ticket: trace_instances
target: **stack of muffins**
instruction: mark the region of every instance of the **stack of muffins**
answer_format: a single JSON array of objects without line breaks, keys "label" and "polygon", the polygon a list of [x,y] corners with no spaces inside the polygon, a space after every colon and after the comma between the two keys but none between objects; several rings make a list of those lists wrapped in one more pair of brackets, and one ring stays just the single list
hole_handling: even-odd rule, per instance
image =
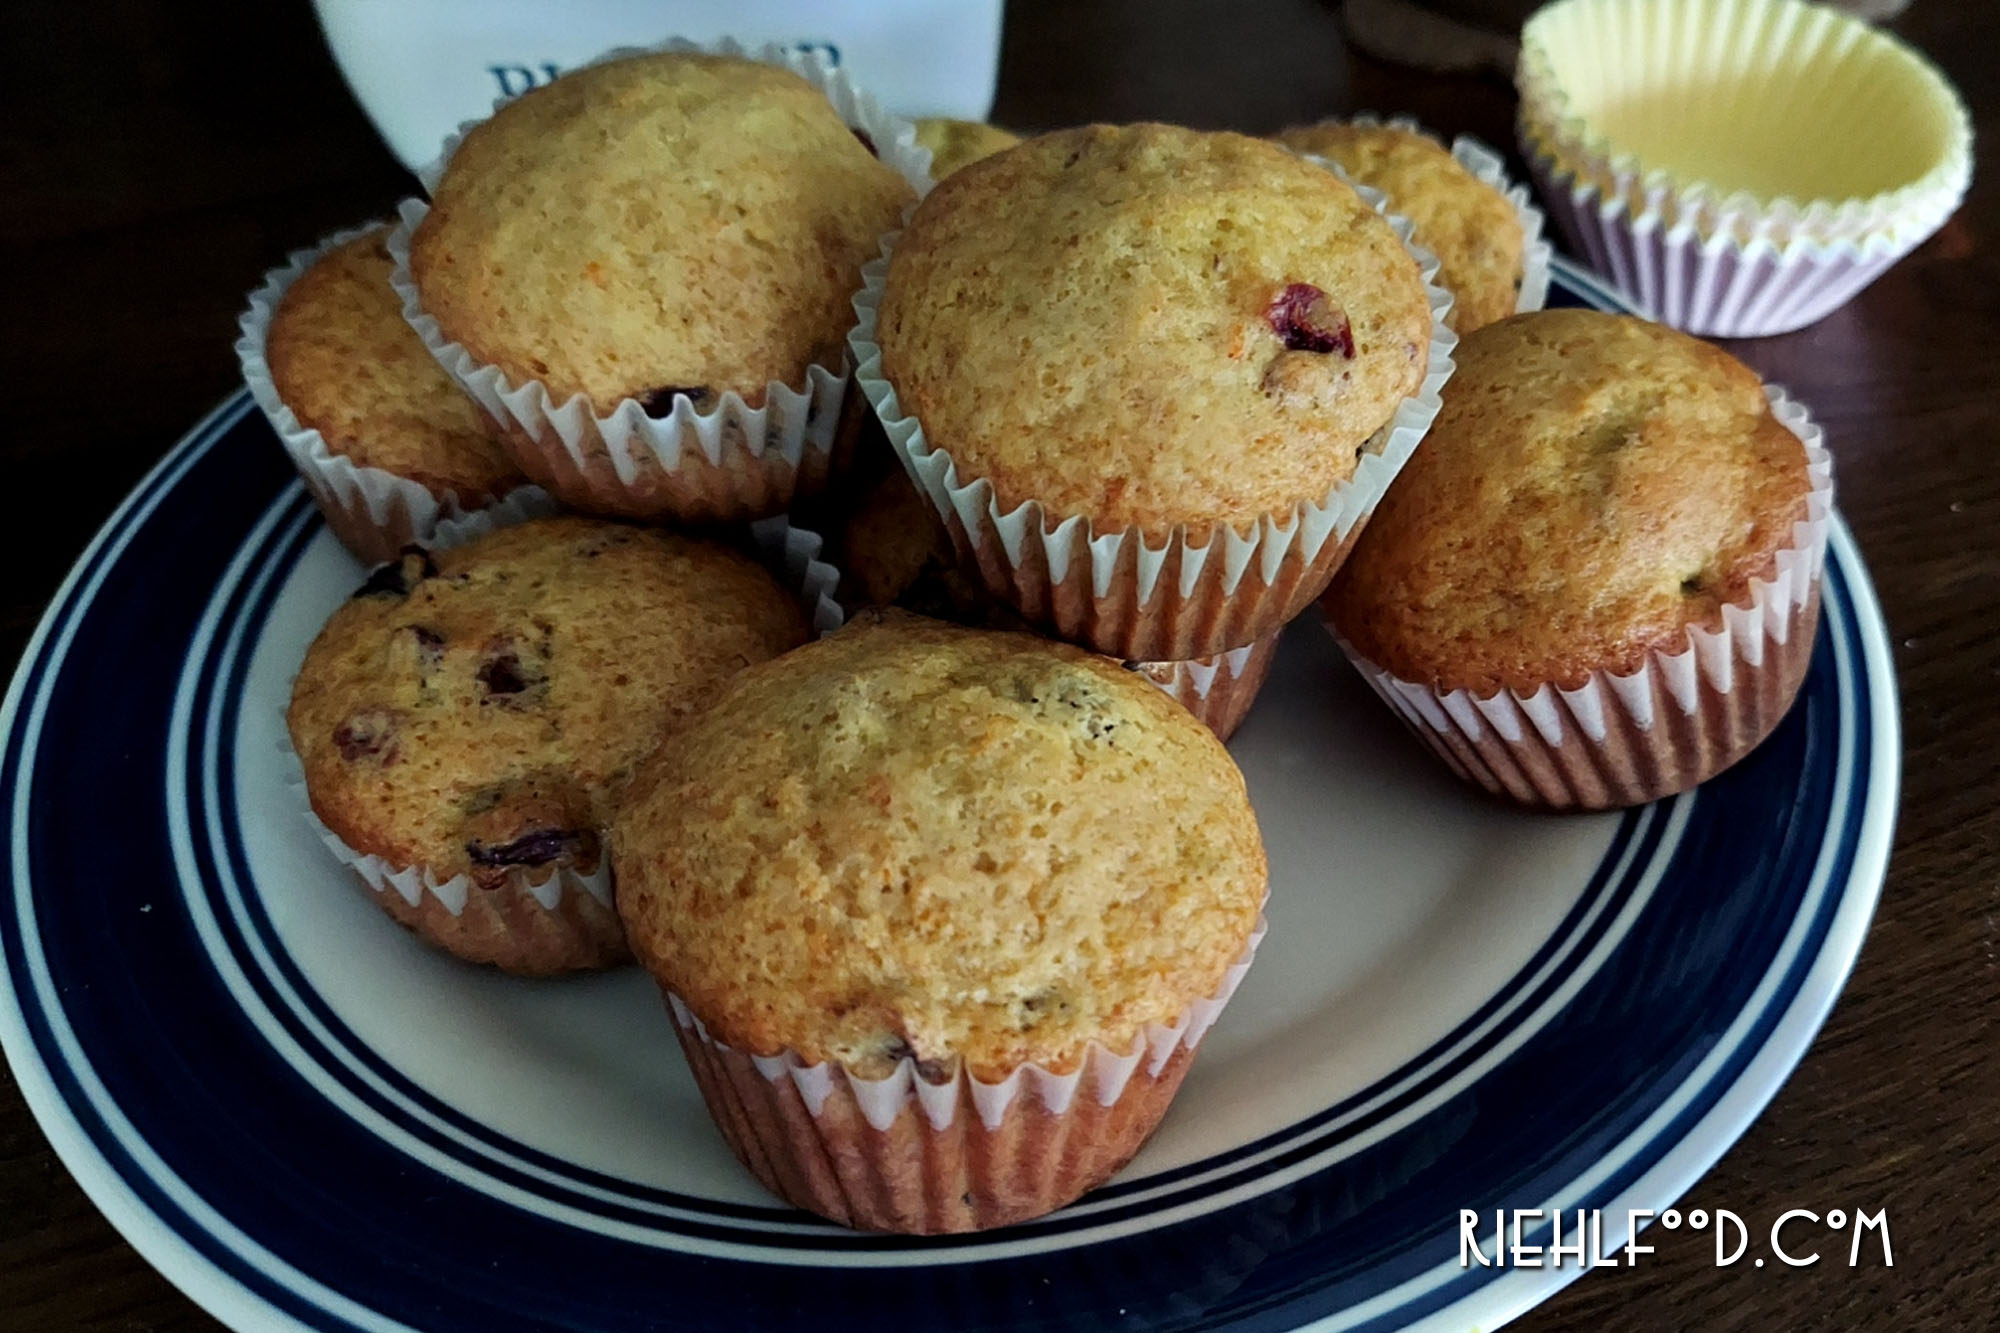
[{"label": "stack of muffins", "polygon": [[[1004,1225],[1057,1208],[1117,1171],[1155,1127],[1259,941],[1268,869],[1243,780],[1221,742],[1243,720],[1288,622],[1318,602],[1376,687],[1461,774],[1519,800],[1564,808],[1653,799],[1741,757],[1781,715],[1809,653],[1827,485],[1800,417],[1713,348],[1615,316],[1512,313],[1539,304],[1535,223],[1493,181],[1406,126],[1322,125],[1273,141],[1159,125],[1089,126],[1020,141],[992,127],[895,121],[812,56],[676,45],[614,55],[522,96],[454,140],[397,223],[341,236],[272,275],[244,320],[244,371],[340,539],[377,567],[306,651],[287,716],[312,819],[394,919],[461,958],[536,976],[640,961],[658,981],[716,1126],[748,1169],[782,1197],[854,1227],[929,1232]],[[1689,469],[1735,502],[1691,502]],[[1461,335],[1467,368],[1439,398]],[[836,575],[806,525],[829,530]]]}]

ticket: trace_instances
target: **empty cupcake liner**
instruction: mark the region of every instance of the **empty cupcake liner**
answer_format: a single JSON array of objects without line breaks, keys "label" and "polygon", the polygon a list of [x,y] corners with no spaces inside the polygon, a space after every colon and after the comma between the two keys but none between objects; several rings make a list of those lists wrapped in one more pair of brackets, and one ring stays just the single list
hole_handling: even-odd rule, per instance
[{"label": "empty cupcake liner", "polygon": [[1756,337],[1788,332],[1815,323],[1845,304],[1914,246],[1879,236],[1861,244],[1846,240],[1827,242],[1798,237],[1779,245],[1763,235],[1745,243],[1729,232],[1705,237],[1694,223],[1669,224],[1665,205],[1658,199],[1635,214],[1621,195],[1605,196],[1596,185],[1568,174],[1549,156],[1535,155],[1530,162],[1538,184],[1570,246],[1650,318],[1696,334],[1713,337]]},{"label": "empty cupcake liner", "polygon": [[1158,1124],[1204,1037],[1246,974],[1267,927],[1261,915],[1248,942],[1212,997],[1195,1002],[1173,1025],[1149,1025],[1131,1051],[1121,1054],[1092,1042],[1075,1070],[1060,1074],[1028,1062],[997,1083],[981,1082],[960,1066],[948,1080],[931,1082],[908,1056],[884,1079],[863,1079],[836,1062],[809,1063],[793,1051],[759,1057],[721,1043],[677,994],[665,992],[679,1039],[711,1115],[734,1153],[769,1190],[797,1206],[860,1229],[927,1234],[978,1230],[1026,1220],[1064,1206],[1123,1167]]},{"label": "empty cupcake liner", "polygon": [[1748,603],[1725,606],[1719,628],[1689,627],[1683,648],[1653,651],[1631,675],[1598,670],[1573,689],[1549,681],[1528,692],[1503,689],[1485,698],[1468,689],[1445,690],[1396,677],[1340,638],[1341,645],[1362,675],[1416,735],[1460,777],[1523,804],[1558,809],[1605,809],[1639,804],[1689,789],[1746,756],[1786,714],[1810,663],[1818,614],[1820,578],[1832,515],[1832,462],[1819,427],[1779,386],[1765,386],[1774,414],[1806,448],[1810,483],[1806,518],[1794,523],[1791,543],[1776,554],[1772,576],[1754,581]]},{"label": "empty cupcake liner", "polygon": [[[1516,299],[1515,314],[1544,309],[1549,288],[1553,247],[1543,234],[1545,218],[1527,185],[1514,183],[1506,175],[1504,157],[1476,137],[1461,133],[1450,142],[1449,151],[1458,164],[1484,184],[1503,196],[1514,210],[1523,235],[1523,271]],[[1384,126],[1422,135],[1435,141],[1439,138],[1412,117],[1399,115],[1383,118],[1365,111],[1350,118],[1349,123],[1365,127]]]},{"label": "empty cupcake liner", "polygon": [[[1544,7],[1525,25],[1516,77],[1523,125],[1539,150],[1638,214],[1657,196],[1669,227],[1692,223],[1705,236],[1731,233],[1746,243],[1760,236],[1779,246],[1794,238],[1863,243],[1878,234],[1913,243],[1943,224],[1963,197],[1972,168],[1970,117],[1950,83],[1924,56],[1892,35],[1829,7],[1795,0],[1562,0]],[[1861,197],[1829,199],[1766,198],[1676,174],[1609,137],[1597,121],[1608,100],[1653,98],[1657,116],[1678,124],[1684,110],[1716,106],[1745,130],[1775,121],[1801,130],[1786,142],[1786,154],[1905,154],[1914,146],[1923,154],[1904,185]]]},{"label": "empty cupcake liner", "polygon": [[1267,677],[1283,633],[1276,630],[1248,645],[1203,659],[1177,662],[1138,662],[1131,665],[1188,710],[1222,740],[1227,741],[1242,723]]},{"label": "empty cupcake liner", "polygon": [[[456,956],[530,976],[607,967],[631,961],[622,926],[613,903],[610,858],[602,851],[596,868],[584,873],[563,865],[538,877],[538,868],[512,867],[495,887],[480,887],[465,873],[441,879],[426,866],[404,866],[352,847],[322,821],[312,807],[300,761],[288,737],[279,743],[289,780],[306,820],[339,862],[355,871],[372,889],[379,904],[396,920]],[[747,526],[765,561],[796,587],[817,634],[834,633],[845,621],[836,595],[840,571],[820,558],[822,537],[777,516]],[[457,546],[506,523],[481,511],[440,525],[437,548]]]},{"label": "empty cupcake liner", "polygon": [[[1692,332],[1715,336],[1761,336],[1804,327],[1837,308],[1949,219],[1968,187],[1972,163],[1970,119],[1954,91],[1929,62],[1891,36],[1832,10],[1791,0],[1563,1],[1540,12],[1525,28],[1517,81],[1521,94],[1518,137],[1552,213],[1570,244],[1652,316]],[[1675,173],[1610,139],[1593,120],[1605,100],[1652,97],[1671,124],[1686,119],[1670,105],[1676,94],[1703,110],[1717,103],[1748,136],[1759,123],[1794,125],[1796,153],[1884,154],[1920,151],[1907,184],[1864,197],[1835,199],[1762,198]]]},{"label": "empty cupcake liner", "polygon": [[[1423,437],[1440,406],[1439,392],[1451,373],[1456,336],[1443,323],[1452,297],[1436,284],[1437,259],[1410,241],[1411,223],[1387,212],[1380,192],[1354,184],[1365,201],[1383,215],[1420,266],[1433,317],[1424,381],[1366,445],[1352,476],[1286,513],[1266,515],[1240,529],[1224,524],[1200,532],[1177,526],[1157,547],[1136,527],[1099,532],[1086,516],[1053,514],[1032,498],[1003,513],[986,479],[963,476],[944,446],[928,439],[919,420],[905,413],[883,370],[876,330],[889,264],[900,231],[884,238],[881,256],[863,268],[864,288],[854,301],[861,320],[849,337],[857,360],[855,380],[874,408],[903,465],[946,522],[955,543],[995,597],[1063,638],[1125,660],[1178,661],[1204,657],[1252,642],[1289,622],[1323,590],[1381,497]],[[1322,159],[1312,159],[1347,181],[1345,174]]]},{"label": "empty cupcake liner", "polygon": [[538,487],[524,485],[478,511],[468,511],[451,492],[439,497],[415,481],[379,468],[358,465],[332,449],[318,430],[305,427],[278,394],[265,356],[270,324],[286,291],[310,266],[332,250],[371,231],[377,224],[372,223],[334,233],[316,244],[290,252],[285,264],[268,271],[239,320],[240,333],[235,346],[246,384],[339,541],[366,562],[377,563],[391,559],[405,544],[431,542],[439,523],[473,512],[492,511],[495,521],[519,521],[554,511],[554,502]]},{"label": "empty cupcake liner", "polygon": [[[496,419],[517,462],[529,476],[570,505],[593,512],[636,518],[673,517],[688,521],[729,521],[769,516],[787,508],[795,495],[811,493],[825,482],[848,375],[847,365],[811,365],[802,384],[767,383],[762,406],[751,407],[736,391],[725,391],[714,407],[701,411],[687,394],[676,393],[666,416],[649,416],[637,398],[625,398],[601,416],[580,392],[558,405],[540,380],[516,382],[445,335],[435,318],[426,314],[409,265],[410,237],[429,209],[422,200],[405,200],[387,244],[396,266],[392,278],[406,318],[447,372]],[[929,151],[916,143],[914,125],[885,111],[840,68],[829,67],[820,55],[769,45],[752,51],[729,39],[709,46],[677,40],[646,48],[618,48],[590,64],[665,51],[706,52],[762,61],[796,72],[824,93],[846,123],[866,135],[882,161],[902,174],[921,193],[929,187]],[[477,122],[467,122],[419,178],[433,190],[464,134]]]}]

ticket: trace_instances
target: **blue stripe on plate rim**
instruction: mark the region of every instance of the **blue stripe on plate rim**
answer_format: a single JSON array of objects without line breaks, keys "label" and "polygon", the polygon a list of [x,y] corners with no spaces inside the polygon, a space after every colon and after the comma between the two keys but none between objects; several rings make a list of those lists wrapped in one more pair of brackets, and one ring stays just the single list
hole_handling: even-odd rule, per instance
[{"label": "blue stripe on plate rim", "polygon": [[[1688,1188],[1759,1111],[1810,1042],[1859,948],[1886,859],[1899,753],[1892,678],[1879,614],[1845,528],[1836,530],[1820,651],[1801,708],[1780,732],[1806,787],[1773,821],[1752,868],[1804,861],[1771,895],[1784,909],[1731,929],[1758,963],[1726,1029],[1664,1064],[1593,1140],[1557,1145],[1494,1181],[1377,1227],[1375,1249],[1355,1260],[1355,1221],[1409,1209],[1410,1185],[1355,1204],[1376,1158],[1410,1178],[1407,1148],[1469,1096],[1454,1078],[1478,1068],[1470,1095],[1514,1086],[1542,1048],[1616,1007],[1603,957],[1644,955],[1631,918],[1648,911],[1648,933],[1667,924],[1680,893],[1652,896],[1646,871],[1684,861],[1676,880],[1740,845],[1723,814],[1747,804],[1733,773],[1693,796],[1626,816],[1616,853],[1534,963],[1463,1030],[1396,1075],[1406,1099],[1392,1104],[1378,1090],[1218,1161],[1117,1187],[1042,1225],[982,1240],[902,1241],[855,1237],[779,1209],[725,1209],[581,1172],[464,1122],[358,1051],[288,965],[244,882],[227,799],[235,683],[271,592],[314,528],[295,484],[270,505],[211,599],[174,694],[166,787],[181,799],[167,835],[203,949],[192,959],[230,973],[229,1003],[263,1009],[254,1041],[288,1043],[283,1066],[312,1081],[309,1096],[353,1103],[335,1116],[396,1158],[379,1125],[436,1168],[425,1188],[462,1194],[467,1214],[536,1229],[543,1249],[586,1264],[634,1241],[657,1264],[694,1262],[660,1244],[782,1256],[752,1274],[760,1292],[684,1300],[687,1315],[845,1292],[885,1313],[893,1303],[853,1274],[808,1263],[908,1264],[897,1280],[920,1289],[900,1304],[935,1314],[958,1290],[1053,1272],[1131,1317],[1189,1327],[1327,1328],[1493,1324],[1537,1302],[1575,1272],[1457,1269],[1457,1206],[1603,1206],[1607,1248],[1621,1243],[1625,1208],[1661,1208]],[[43,946],[65,928],[55,899],[38,899],[33,872],[49,862],[31,811],[42,728],[74,641],[105,581],[191,469],[247,422],[240,396],[194,430],[121,506],[64,585],[24,657],[5,704],[0,806],[11,813],[13,912],[1,934],[0,1033],[29,1104],[86,1190],[145,1256],[214,1312],[246,1327],[401,1328],[394,1307],[440,1315],[443,1327],[528,1327],[584,1308],[555,1301],[461,1319],[396,1287],[343,1271],[332,1285],[307,1275],[339,1264],[230,1219],[253,1216],[257,1181],[193,1189],[152,1142],[160,1107],[123,1107],[86,1051],[112,1041],[111,1028],[75,1030],[92,977],[53,972]],[[1190,1305],[1188,1284],[1104,1276],[1186,1254],[1189,1271],[1217,1268],[1206,1248],[1221,1236],[1266,1250],[1255,1262],[1236,1256]],[[1317,1208],[1336,1221],[1317,1233],[1289,1218],[1273,1233],[1272,1201],[1292,1213]],[[1563,284],[1588,304],[1613,305],[1598,283],[1561,265]],[[710,1294],[719,1287],[712,1266],[687,1271]],[[643,1326],[599,1307],[604,1327]],[[142,1133],[126,1111],[151,1117]]]}]

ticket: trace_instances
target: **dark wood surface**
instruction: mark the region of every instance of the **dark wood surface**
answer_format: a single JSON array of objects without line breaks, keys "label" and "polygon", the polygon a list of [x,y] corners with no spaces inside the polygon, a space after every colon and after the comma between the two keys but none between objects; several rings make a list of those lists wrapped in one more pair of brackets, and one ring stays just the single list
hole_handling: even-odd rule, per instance
[{"label": "dark wood surface", "polygon": [[[1840,503],[1873,571],[1894,639],[1905,726],[1904,802],[1887,887],[1857,970],[1814,1048],[1765,1114],[1683,1203],[1728,1208],[1763,1226],[1786,1207],[1888,1209],[1896,1266],[1846,1268],[1844,1251],[1808,1269],[1714,1267],[1705,1238],[1653,1231],[1659,1252],[1630,1269],[1592,1273],[1519,1323],[1525,1329],[1659,1328],[1956,1330],[2000,1326],[2000,1032],[2000,708],[2000,278],[1987,228],[2000,228],[2000,181],[1989,154],[1960,216],[1852,304],[1811,330],[1733,348],[1814,406],[1838,459]],[[192,422],[238,383],[230,345],[243,295],[288,248],[375,213],[412,188],[345,93],[304,6],[113,0],[15,0],[0,18],[0,180],[1,452],[10,493],[42,518],[10,527],[0,613],[0,661],[13,661],[70,562],[131,484]],[[1025,128],[1140,116],[1265,132],[1295,120],[1363,108],[1412,111],[1434,128],[1507,143],[1512,94],[1500,79],[1430,77],[1376,65],[1346,51],[1334,8],[1308,0],[1012,2],[996,119]],[[27,1113],[10,1078],[0,1077],[0,1329],[196,1330],[217,1327],[138,1258],[81,1196]],[[1919,0],[1898,26],[1958,82],[1986,139],[2000,129],[2000,8]]]}]

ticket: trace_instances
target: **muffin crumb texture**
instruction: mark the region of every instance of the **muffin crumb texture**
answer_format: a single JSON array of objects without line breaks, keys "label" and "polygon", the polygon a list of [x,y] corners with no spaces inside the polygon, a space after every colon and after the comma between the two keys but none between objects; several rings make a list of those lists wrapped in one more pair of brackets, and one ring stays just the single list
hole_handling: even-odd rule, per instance
[{"label": "muffin crumb texture", "polygon": [[836,1060],[863,1077],[882,1077],[908,1057],[926,1080],[947,1081],[962,1067],[990,1082],[1030,1060],[1057,1072],[1076,1068],[1091,1041],[1126,1052],[1149,1023],[1171,1024],[1195,1000],[1211,995],[1244,949],[1265,894],[1265,857],[1241,777],[1214,736],[1153,685],[1093,655],[1024,635],[965,630],[893,612],[868,614],[838,635],[743,675],[636,778],[613,828],[620,903],[636,955],[728,1045],[762,1055],[791,1049],[810,1062]]},{"label": "muffin crumb texture", "polygon": [[1423,380],[1432,322],[1419,269],[1387,223],[1331,174],[1264,140],[1157,125],[1083,127],[1042,136],[960,170],[927,195],[896,245],[879,310],[884,373],[933,446],[953,456],[963,477],[990,480],[1002,511],[1038,499],[1052,516],[1087,515],[1099,532],[1138,527],[1155,536],[1288,513],[1352,475],[1361,449]]},{"label": "muffin crumb texture", "polygon": [[499,446],[483,413],[448,377],[403,318],[399,301],[388,282],[393,263],[385,247],[386,228],[378,227],[330,250],[290,284],[272,316],[266,340],[266,360],[277,394],[303,426],[318,431],[331,452],[418,483],[438,499],[452,494],[464,508],[478,508],[526,482]]},{"label": "muffin crumb texture", "polygon": [[914,194],[899,173],[879,161],[816,88],[791,71],[737,58],[669,52],[585,67],[522,95],[469,132],[455,152],[411,245],[411,267],[425,310],[479,362],[497,365],[515,385],[540,380],[558,404],[582,393],[601,415],[632,396],[650,412],[668,412],[677,392],[705,409],[732,389],[753,407],[761,405],[770,381],[801,387],[811,364],[842,367],[859,271]]},{"label": "muffin crumb texture", "polygon": [[1285,146],[1334,161],[1354,179],[1387,194],[1390,209],[1413,222],[1415,243],[1433,252],[1440,261],[1439,283],[1455,295],[1446,323],[1462,335],[1514,313],[1524,270],[1525,236],[1516,210],[1504,195],[1467,170],[1444,146],[1416,131],[1390,126],[1367,126],[1329,122],[1286,130],[1277,137]]},{"label": "muffin crumb texture", "polygon": [[931,176],[937,180],[941,180],[968,165],[1019,143],[1019,136],[991,124],[947,118],[920,118],[915,122],[918,142],[932,152]]},{"label": "muffin crumb texture", "polygon": [[1450,690],[1531,690],[1548,681],[1575,688],[1595,669],[1629,675],[1652,650],[1679,651],[1689,626],[1720,627],[1722,606],[1749,602],[1752,579],[1769,578],[1805,509],[1810,484],[1804,446],[1773,416],[1757,375],[1725,352],[1695,338],[1639,319],[1584,310],[1554,310],[1511,317],[1466,337],[1437,422],[1379,508],[1325,600],[1334,623],[1361,654],[1401,678]]},{"label": "muffin crumb texture", "polygon": [[432,553],[415,548],[379,570],[333,615],[307,652],[287,718],[314,812],[350,846],[399,866],[424,866],[439,882],[464,873],[477,885],[495,884],[517,867],[595,869],[610,797],[663,733],[702,708],[730,675],[805,641],[808,626],[795,601],[755,562],[712,543],[607,522],[560,517],[503,529],[458,549]]}]

